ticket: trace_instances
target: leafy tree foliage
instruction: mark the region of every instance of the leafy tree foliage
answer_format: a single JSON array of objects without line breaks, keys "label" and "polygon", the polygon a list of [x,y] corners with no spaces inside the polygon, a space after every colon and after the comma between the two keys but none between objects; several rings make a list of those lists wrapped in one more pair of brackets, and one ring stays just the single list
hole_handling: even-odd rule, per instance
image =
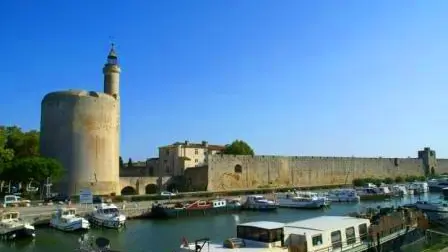
[{"label": "leafy tree foliage", "polygon": [[124,163],[123,160],[121,156],[119,156],[119,168],[123,168],[124,167]]},{"label": "leafy tree foliage", "polygon": [[129,158],[127,166],[129,168],[133,167],[133,162],[131,158]]},{"label": "leafy tree foliage", "polygon": [[62,177],[64,170],[61,164],[57,161],[53,159],[42,157],[40,157],[39,148],[39,132],[34,130],[26,132],[22,131],[19,127],[14,126],[10,127],[0,126],[0,179],[5,181],[22,182],[27,183],[31,181],[35,181],[44,182],[47,177],[51,177],[52,181],[57,181]]},{"label": "leafy tree foliage", "polygon": [[230,144],[226,145],[224,150],[223,152],[224,154],[241,155],[254,155],[254,150],[245,142],[241,140],[235,140]]}]

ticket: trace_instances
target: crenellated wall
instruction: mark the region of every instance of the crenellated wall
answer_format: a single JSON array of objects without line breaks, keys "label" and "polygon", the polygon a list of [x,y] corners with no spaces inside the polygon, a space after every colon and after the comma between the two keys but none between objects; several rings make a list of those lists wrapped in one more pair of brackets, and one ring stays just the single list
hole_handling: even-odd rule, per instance
[{"label": "crenellated wall", "polygon": [[214,191],[257,188],[269,186],[313,186],[345,184],[351,184],[353,179],[369,177],[372,178],[380,178],[413,175],[424,176],[424,169],[422,159],[404,158],[364,158],[342,157],[293,157],[271,156],[253,156],[217,155],[209,155],[208,185],[207,190]]}]

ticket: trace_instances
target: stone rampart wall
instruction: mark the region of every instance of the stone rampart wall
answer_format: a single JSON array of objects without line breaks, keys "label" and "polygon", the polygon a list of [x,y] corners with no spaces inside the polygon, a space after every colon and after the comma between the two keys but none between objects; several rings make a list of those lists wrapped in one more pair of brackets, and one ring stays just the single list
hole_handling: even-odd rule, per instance
[{"label": "stone rampart wall", "polygon": [[423,164],[420,159],[404,158],[378,158],[326,157],[292,157],[270,156],[253,156],[217,155],[209,155],[208,185],[207,190],[213,191],[258,188],[270,186],[312,186],[346,184],[351,184],[353,179],[366,177],[379,178],[413,175],[420,176],[424,174]]}]

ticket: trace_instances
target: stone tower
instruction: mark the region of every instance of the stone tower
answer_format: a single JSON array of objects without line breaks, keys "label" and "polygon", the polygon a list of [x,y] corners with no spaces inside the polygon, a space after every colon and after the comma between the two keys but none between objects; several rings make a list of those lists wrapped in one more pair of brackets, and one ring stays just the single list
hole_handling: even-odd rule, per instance
[{"label": "stone tower", "polygon": [[108,94],[118,99],[119,97],[119,88],[120,74],[121,70],[118,64],[118,59],[117,55],[115,51],[114,44],[112,44],[109,54],[107,58],[107,62],[103,68],[104,80],[104,93]]},{"label": "stone tower", "polygon": [[430,149],[429,147],[426,147],[422,150],[418,151],[418,158],[422,160],[424,168],[425,174],[426,176],[431,175],[432,171],[437,172],[437,160],[435,151]]},{"label": "stone tower", "polygon": [[46,157],[54,158],[61,162],[66,171],[62,180],[57,186],[59,192],[71,195],[79,194],[80,190],[88,188],[96,195],[120,194],[119,180],[120,122],[119,77],[120,73],[117,57],[114,47],[112,46],[103,69],[104,77],[104,93],[100,92],[80,90],[72,90],[53,92],[46,95],[42,101],[40,144],[41,154]]}]

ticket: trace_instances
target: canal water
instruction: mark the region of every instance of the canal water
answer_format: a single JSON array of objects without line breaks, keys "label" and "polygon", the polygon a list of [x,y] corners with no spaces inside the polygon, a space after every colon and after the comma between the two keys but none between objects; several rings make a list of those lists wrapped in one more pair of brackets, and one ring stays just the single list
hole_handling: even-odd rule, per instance
[{"label": "canal water", "polygon": [[[366,201],[358,203],[333,203],[330,209],[320,210],[280,209],[276,212],[248,212],[244,211],[237,214],[227,214],[166,220],[130,220],[125,229],[119,231],[93,228],[88,234],[97,237],[102,236],[111,240],[112,249],[129,252],[177,252],[183,236],[189,241],[206,237],[220,244],[224,239],[235,236],[236,230],[235,225],[239,223],[264,220],[271,221],[289,222],[324,215],[345,215],[351,212],[362,211],[368,207],[387,206],[397,206],[412,203],[420,198],[409,196],[402,199],[395,199],[379,202]],[[11,243],[0,242],[0,252],[18,251],[51,252],[74,251],[78,247],[79,234],[65,233],[45,227],[36,229],[36,238],[32,241],[23,241]],[[421,200],[440,201],[440,194],[430,194],[420,196]]]}]

